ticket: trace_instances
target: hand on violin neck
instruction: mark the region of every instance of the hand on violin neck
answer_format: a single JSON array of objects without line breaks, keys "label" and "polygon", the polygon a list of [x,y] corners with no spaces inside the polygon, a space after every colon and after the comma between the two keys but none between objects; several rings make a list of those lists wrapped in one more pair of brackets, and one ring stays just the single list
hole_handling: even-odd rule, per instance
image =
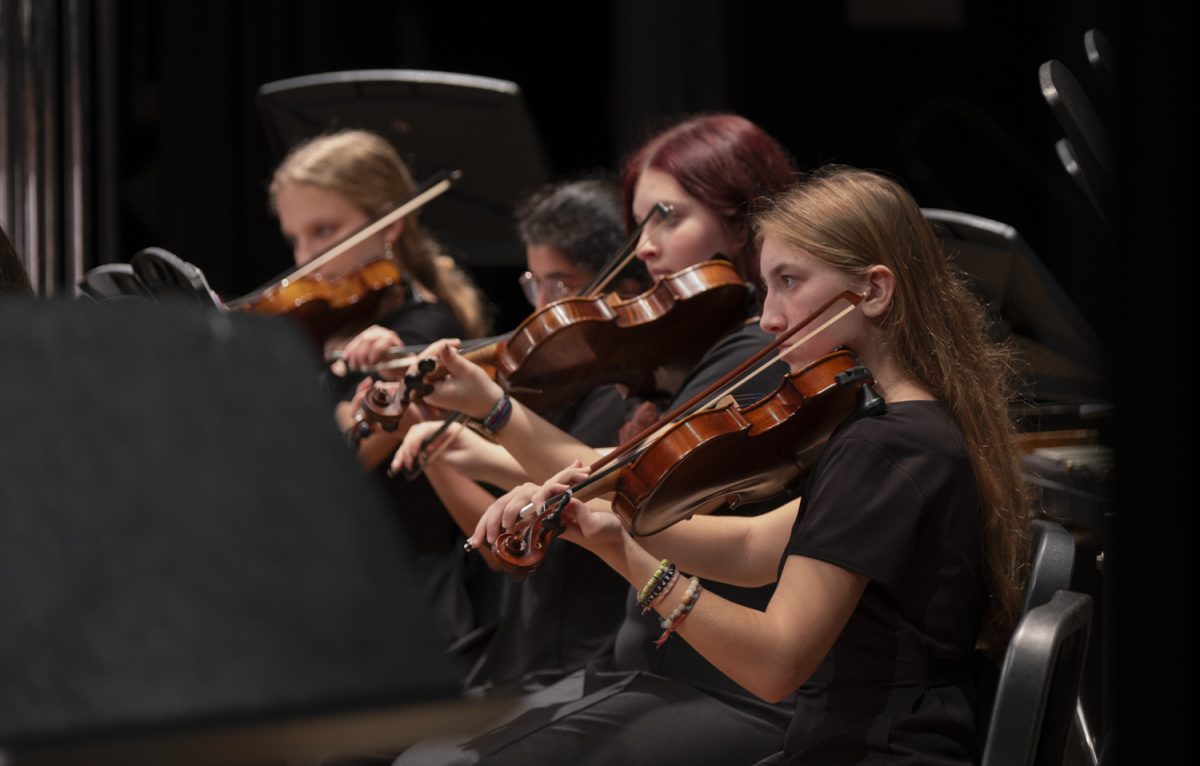
[{"label": "hand on violin neck", "polygon": [[446,410],[461,412],[478,420],[484,418],[504,394],[504,390],[479,366],[461,356],[458,351],[461,342],[455,338],[437,342],[429,347],[423,357],[437,359],[438,368],[431,377],[433,381],[432,391],[425,398],[432,404]]},{"label": "hand on violin neck", "polygon": [[[361,370],[375,365],[384,360],[392,349],[403,346],[404,342],[398,334],[388,328],[378,325],[372,325],[352,338],[342,350],[342,359],[350,370]],[[402,371],[380,370],[381,374],[386,377],[394,377]]]},{"label": "hand on violin neck", "polygon": [[[531,482],[523,483],[496,500],[484,511],[469,542],[475,547],[492,544],[503,532],[511,532],[526,528],[533,523],[549,499],[557,497],[588,476],[590,470],[576,461],[572,465],[562,470],[541,485]],[[573,498],[564,513],[575,511],[583,504]]]}]

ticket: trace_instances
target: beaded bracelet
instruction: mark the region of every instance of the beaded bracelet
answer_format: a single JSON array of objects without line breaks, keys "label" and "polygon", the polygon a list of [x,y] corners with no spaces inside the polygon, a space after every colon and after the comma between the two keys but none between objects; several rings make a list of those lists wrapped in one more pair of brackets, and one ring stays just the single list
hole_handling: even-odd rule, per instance
[{"label": "beaded bracelet", "polygon": [[658,582],[665,574],[667,570],[672,564],[669,560],[664,558],[659,563],[657,568],[654,573],[644,586],[640,590],[638,596],[638,603],[640,604],[645,601],[648,595],[655,587]]},{"label": "beaded bracelet", "polygon": [[512,412],[512,406],[510,398],[505,393],[496,403],[485,417],[477,421],[484,430],[493,435],[506,424]]},{"label": "beaded bracelet", "polygon": [[701,585],[698,577],[691,577],[688,587],[680,604],[673,610],[669,616],[660,622],[660,626],[664,631],[655,642],[656,648],[662,646],[673,631],[677,630],[695,606],[701,592]]},{"label": "beaded bracelet", "polygon": [[673,581],[677,572],[676,567],[673,563],[670,563],[665,573],[657,582],[652,590],[638,602],[643,614],[649,612],[652,608],[653,603],[662,595]]}]

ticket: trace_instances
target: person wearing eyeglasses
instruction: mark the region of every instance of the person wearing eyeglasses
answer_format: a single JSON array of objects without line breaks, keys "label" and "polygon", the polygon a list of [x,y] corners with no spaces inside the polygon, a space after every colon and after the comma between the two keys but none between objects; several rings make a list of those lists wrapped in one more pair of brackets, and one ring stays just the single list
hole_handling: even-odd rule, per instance
[{"label": "person wearing eyeglasses", "polygon": [[[466,678],[466,687],[475,693],[528,691],[545,686],[606,652],[624,615],[627,587],[597,557],[574,546],[558,546],[534,575],[520,583],[504,581],[495,629],[490,639],[469,657],[474,663]],[[626,237],[619,188],[608,180],[588,179],[562,182],[544,187],[516,206],[517,230],[526,252],[527,269],[518,280],[532,307],[540,309],[555,301],[581,293],[610,257],[620,250]],[[457,427],[446,436],[450,443],[424,464],[424,473],[447,511],[466,535],[472,531],[483,511],[496,497],[486,485],[506,489],[526,479],[523,470],[506,451],[470,430]],[[615,385],[598,386],[569,405],[547,414],[551,421],[586,444],[612,445],[625,418],[626,403]],[[440,422],[432,421],[409,427],[401,450],[413,463],[427,438],[440,428]],[[647,285],[645,270],[634,264],[633,274],[620,278],[617,292],[634,293]],[[352,348],[367,363],[389,346],[390,338]]]}]

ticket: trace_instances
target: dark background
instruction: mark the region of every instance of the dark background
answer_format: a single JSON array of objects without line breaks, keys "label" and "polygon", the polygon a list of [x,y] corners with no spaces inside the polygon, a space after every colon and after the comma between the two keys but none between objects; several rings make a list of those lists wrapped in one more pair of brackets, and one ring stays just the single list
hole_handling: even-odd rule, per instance
[{"label": "dark background", "polygon": [[[114,130],[100,160],[110,169],[97,192],[106,213],[97,236],[97,261],[120,261],[145,246],[163,246],[203,268],[215,288],[228,296],[244,293],[288,265],[288,256],[266,206],[265,185],[273,164],[253,101],[259,84],[288,77],[343,69],[412,68],[479,74],[518,82],[557,174],[613,167],[646,130],[666,117],[699,110],[733,110],[755,120],[791,149],[802,169],[833,161],[886,170],[905,178],[921,205],[956,209],[1005,221],[1023,234],[1110,347],[1117,415],[1119,536],[1118,707],[1123,761],[1169,762],[1182,753],[1182,704],[1191,680],[1182,631],[1189,597],[1185,565],[1193,524],[1184,512],[1190,406],[1182,365],[1190,340],[1190,199],[1183,189],[1192,170],[1189,61],[1191,11],[1166,4],[1054,0],[800,3],[701,2],[533,4],[269,0],[186,4],[126,0],[108,17]],[[1083,50],[1083,32],[1099,27],[1118,49],[1122,103],[1109,125],[1117,137],[1120,188],[1114,225],[1105,229],[1058,165],[1052,146],[1061,134],[1038,90],[1036,68],[1050,57],[1062,60],[1099,99]],[[499,329],[512,325],[521,312],[510,271],[492,268],[475,274],[500,306]]]},{"label": "dark background", "polygon": [[[1116,34],[1110,11],[1092,2],[985,3],[954,0],[908,4],[872,0],[838,3],[631,2],[520,6],[522,17],[508,4],[427,3],[293,0],[180,4],[144,0],[116,5],[115,233],[104,242],[102,260],[123,260],[143,246],[163,246],[204,269],[214,287],[226,295],[243,294],[288,266],[288,255],[267,208],[265,186],[274,164],[255,105],[255,92],[262,83],[307,74],[351,69],[410,68],[477,74],[511,80],[520,86],[556,174],[615,168],[623,154],[664,119],[699,110],[733,110],[758,122],[793,152],[801,169],[834,161],[889,171],[905,178],[923,206],[955,209],[1001,220],[1016,227],[1041,255],[1090,319],[1105,322],[1111,268],[1098,220],[1058,164],[1053,149],[1059,130],[1038,90],[1037,66],[1051,57],[1064,61],[1088,87],[1098,85],[1085,60],[1081,35],[1091,26]],[[476,273],[501,304],[500,327],[516,323],[511,274]]]}]

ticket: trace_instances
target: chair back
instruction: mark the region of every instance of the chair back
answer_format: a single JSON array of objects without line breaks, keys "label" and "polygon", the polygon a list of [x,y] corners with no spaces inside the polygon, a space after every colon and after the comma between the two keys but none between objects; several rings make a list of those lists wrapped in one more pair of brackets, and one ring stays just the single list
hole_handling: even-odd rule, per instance
[{"label": "chair back", "polygon": [[1008,648],[1002,668],[982,761],[983,766],[1058,766],[1062,764],[1071,733],[1077,695],[1084,664],[1092,615],[1092,601],[1089,596],[1069,591],[1057,591],[1048,602],[1029,610],[1020,621]]},{"label": "chair back", "polygon": [[1032,540],[1030,575],[1025,588],[1024,612],[1050,601],[1056,591],[1070,589],[1074,567],[1075,551],[1075,538],[1059,523],[1045,519],[1036,519],[1031,522]]}]

